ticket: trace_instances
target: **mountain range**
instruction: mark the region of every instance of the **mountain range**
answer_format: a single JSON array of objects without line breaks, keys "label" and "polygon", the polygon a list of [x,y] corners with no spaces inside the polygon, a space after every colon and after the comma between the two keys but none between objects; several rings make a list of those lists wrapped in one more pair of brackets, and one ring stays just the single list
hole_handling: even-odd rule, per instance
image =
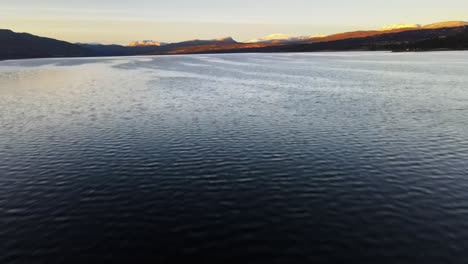
[{"label": "mountain range", "polygon": [[298,41],[306,40],[312,38],[309,36],[296,36],[285,34],[273,34],[262,38],[245,41],[242,43],[279,43],[277,44],[284,43],[288,43]]},{"label": "mountain range", "polygon": [[[330,35],[308,36],[295,36],[284,34],[274,34],[262,38],[239,42],[230,37],[207,40],[192,40],[175,43],[163,43],[151,40],[137,41],[130,42],[128,46],[118,45],[105,45],[94,43],[70,43],[49,38],[40,37],[25,33],[16,33],[10,30],[0,29],[0,59],[42,58],[53,57],[119,56],[174,54],[208,53],[259,52],[297,52],[320,51],[371,50],[424,50],[430,47],[453,49],[462,49],[466,48],[464,43],[458,43],[465,41],[464,35],[468,35],[468,22],[458,21],[449,21],[426,25],[412,24],[396,24],[387,26],[377,30],[371,30],[347,32]],[[443,39],[446,41],[435,41]],[[423,42],[427,43],[419,46]]]}]

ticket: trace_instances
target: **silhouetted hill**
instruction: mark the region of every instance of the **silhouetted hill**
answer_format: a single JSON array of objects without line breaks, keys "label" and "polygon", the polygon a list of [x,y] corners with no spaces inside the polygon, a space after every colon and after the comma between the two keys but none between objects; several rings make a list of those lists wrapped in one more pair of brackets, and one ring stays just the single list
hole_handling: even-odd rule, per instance
[{"label": "silhouetted hill", "polygon": [[171,51],[182,48],[193,47],[203,46],[208,45],[215,45],[224,46],[228,45],[237,44],[237,42],[233,39],[230,37],[226,37],[228,38],[224,38],[209,40],[192,40],[176,43],[169,44],[160,47],[159,52],[164,52],[171,53]]},{"label": "silhouetted hill", "polygon": [[0,29],[0,60],[5,59],[37,58],[58,57],[71,57],[90,56],[94,55],[92,51],[84,47],[66,42],[48,38],[40,37],[25,33],[16,33],[10,30]]},{"label": "silhouetted hill", "polygon": [[159,51],[162,46],[130,46],[114,45],[92,44],[77,44],[92,51],[95,56],[128,56],[146,54]]}]

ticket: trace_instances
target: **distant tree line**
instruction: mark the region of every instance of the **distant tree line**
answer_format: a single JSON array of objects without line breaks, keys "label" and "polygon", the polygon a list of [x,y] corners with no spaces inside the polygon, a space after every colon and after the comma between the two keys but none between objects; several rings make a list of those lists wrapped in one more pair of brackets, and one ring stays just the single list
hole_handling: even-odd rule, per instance
[{"label": "distant tree line", "polygon": [[396,52],[411,51],[420,51],[443,50],[468,50],[468,28],[462,33],[450,36],[440,36],[425,40],[412,43],[406,43],[392,44],[388,45],[388,49]]}]

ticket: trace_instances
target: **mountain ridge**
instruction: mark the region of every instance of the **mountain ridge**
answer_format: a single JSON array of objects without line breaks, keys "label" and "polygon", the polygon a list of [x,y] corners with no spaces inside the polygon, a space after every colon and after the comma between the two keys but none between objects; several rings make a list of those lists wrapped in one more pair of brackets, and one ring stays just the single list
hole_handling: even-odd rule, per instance
[{"label": "mountain ridge", "polygon": [[462,21],[446,21],[442,22],[439,22],[426,25],[425,25],[421,28],[428,29],[447,28],[452,27],[457,27],[468,26],[468,22]]},{"label": "mountain ridge", "polygon": [[[10,30],[0,29],[0,59],[44,58],[57,57],[120,56],[176,54],[209,53],[234,52],[288,52],[336,50],[386,50],[403,49],[407,45],[409,50],[418,50],[410,44],[422,41],[453,36],[465,33],[468,29],[468,22],[460,21],[446,21],[420,26],[416,24],[394,24],[379,30],[361,30],[334,34],[326,36],[295,36],[284,34],[275,34],[253,41],[239,42],[230,37],[225,37],[207,40],[196,39],[175,43],[170,43],[163,45],[159,42],[148,40],[140,45],[127,46],[117,45],[106,45],[95,43],[69,43],[64,41],[36,36],[26,33],[16,33]],[[464,47],[464,45],[457,42],[456,44],[447,41],[424,46],[439,46],[443,47],[444,43],[450,44],[450,47]],[[459,37],[455,41],[465,41],[465,37]]]}]

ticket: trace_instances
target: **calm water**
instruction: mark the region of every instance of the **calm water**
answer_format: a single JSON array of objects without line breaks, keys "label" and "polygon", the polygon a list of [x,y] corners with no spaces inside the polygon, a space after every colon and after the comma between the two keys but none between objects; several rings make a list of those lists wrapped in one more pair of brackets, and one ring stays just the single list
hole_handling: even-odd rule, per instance
[{"label": "calm water", "polygon": [[150,259],[152,263],[171,262],[187,256],[194,260],[216,260],[220,263],[307,263],[465,263],[468,259],[468,51],[412,54],[354,53],[206,55],[89,59],[50,59],[0,62],[0,263],[143,263]]}]

